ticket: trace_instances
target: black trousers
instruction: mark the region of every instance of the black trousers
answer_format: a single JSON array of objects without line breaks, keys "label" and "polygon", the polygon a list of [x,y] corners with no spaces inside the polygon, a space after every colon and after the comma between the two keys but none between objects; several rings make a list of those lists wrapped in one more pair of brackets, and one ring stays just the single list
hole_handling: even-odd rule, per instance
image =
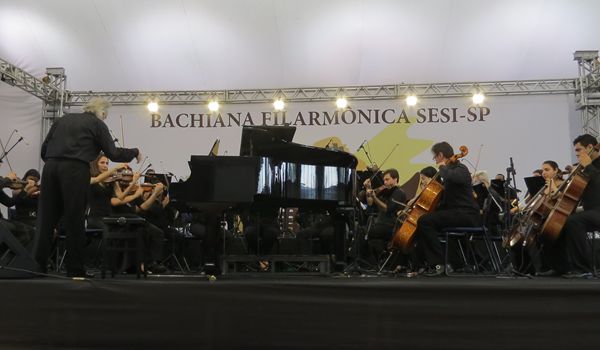
[{"label": "black trousers", "polygon": [[472,227],[480,225],[481,220],[478,212],[458,209],[449,209],[447,210],[440,210],[425,214],[420,217],[417,222],[417,228],[415,233],[415,237],[417,244],[417,254],[422,263],[426,262],[428,266],[443,265],[444,260],[442,245],[440,241],[439,236],[442,230],[447,227]]},{"label": "black trousers", "polygon": [[545,244],[543,253],[553,269],[559,272],[592,272],[592,249],[591,242],[588,238],[588,232],[600,230],[600,209],[594,209],[572,214],[568,217],[559,237],[554,244]]},{"label": "black trousers", "polygon": [[83,250],[85,238],[85,215],[88,189],[90,185],[90,172],[88,164],[80,161],[61,159],[50,159],[45,163],[42,174],[41,194],[38,210],[38,220],[36,241],[34,245],[34,255],[42,271],[46,271],[55,229],[61,217],[66,236],[66,248],[68,252],[66,266],[68,273],[83,273]]}]

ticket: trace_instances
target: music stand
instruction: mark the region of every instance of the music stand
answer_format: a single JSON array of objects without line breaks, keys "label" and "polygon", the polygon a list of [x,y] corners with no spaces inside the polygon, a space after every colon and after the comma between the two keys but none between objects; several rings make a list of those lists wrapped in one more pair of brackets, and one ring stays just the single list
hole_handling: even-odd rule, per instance
[{"label": "music stand", "polygon": [[531,177],[526,177],[525,176],[524,181],[528,190],[528,193],[532,196],[536,194],[544,187],[546,183],[545,179],[541,176],[533,176]]}]

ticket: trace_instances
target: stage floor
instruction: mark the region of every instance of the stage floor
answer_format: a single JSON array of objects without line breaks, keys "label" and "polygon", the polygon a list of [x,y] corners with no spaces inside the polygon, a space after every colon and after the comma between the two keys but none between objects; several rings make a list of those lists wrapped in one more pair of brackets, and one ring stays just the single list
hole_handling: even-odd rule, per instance
[{"label": "stage floor", "polygon": [[596,347],[600,338],[600,280],[569,280],[558,278],[514,279],[454,277],[428,278],[283,276],[267,274],[227,275],[209,283],[204,276],[170,277],[149,277],[146,281],[120,276],[114,279],[83,281],[45,278],[25,280],[0,280],[2,306],[0,349],[66,348],[85,349],[179,349],[184,348],[205,349],[254,348],[295,349],[415,349],[438,348],[450,349],[485,348],[523,349]]}]

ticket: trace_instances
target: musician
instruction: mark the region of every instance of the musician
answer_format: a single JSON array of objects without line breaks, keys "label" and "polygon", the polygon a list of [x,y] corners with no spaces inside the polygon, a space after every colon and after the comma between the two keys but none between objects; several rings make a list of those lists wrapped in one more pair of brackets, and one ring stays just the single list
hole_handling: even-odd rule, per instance
[{"label": "musician", "polygon": [[562,172],[556,162],[551,160],[546,160],[542,165],[542,176],[546,182],[547,185],[545,191],[545,195],[551,194],[555,194],[558,189],[564,181],[562,177]]},{"label": "musician", "polygon": [[429,183],[433,177],[437,174],[437,170],[433,167],[431,165],[420,170],[419,174],[420,178],[419,187],[420,185],[420,190],[423,190]]},{"label": "musician", "polygon": [[565,278],[591,278],[592,264],[592,248],[587,233],[600,230],[600,153],[596,150],[591,151],[598,143],[596,138],[588,134],[584,134],[577,137],[573,142],[575,153],[583,169],[583,174],[588,177],[589,181],[582,195],[581,200],[583,211],[574,213],[569,216],[563,228],[559,237],[552,248],[554,260],[553,268],[558,273],[563,273]]},{"label": "musician", "polygon": [[90,162],[90,171],[91,175],[88,199],[89,209],[87,219],[87,228],[102,229],[105,233],[108,228],[101,218],[110,216],[112,211],[111,200],[115,193],[116,181],[109,181],[118,170],[128,168],[127,164],[123,163],[109,169],[109,160],[102,152],[94,161]]},{"label": "musician", "polygon": [[[11,196],[7,195],[2,189],[9,186],[12,182],[17,180],[17,176],[13,171],[5,177],[0,177],[0,203],[9,208],[15,205],[19,198],[32,194],[37,190],[33,181],[28,181],[23,190],[19,194]],[[0,223],[14,235],[21,244],[25,246],[30,243],[35,233],[34,227],[17,221],[4,219],[0,213]],[[0,160],[0,166],[2,163]]]},{"label": "musician", "polygon": [[488,174],[485,170],[481,170],[474,173],[472,182],[474,188],[480,184],[485,188],[485,192],[488,194],[483,196],[476,195],[476,200],[479,207],[483,214],[483,212],[486,198],[490,198],[491,201],[488,213],[487,219],[488,224],[491,224],[490,228],[500,223],[498,217],[499,213],[502,209],[501,205],[504,201],[503,197],[492,185]]},{"label": "musician", "polygon": [[[411,206],[415,200],[417,200],[420,194],[426,187],[437,173],[437,171],[433,166],[429,166],[420,170],[419,175],[419,185],[416,192],[415,196],[407,202],[407,207]],[[401,215],[404,209],[404,207],[397,212],[397,216]]]},{"label": "musician", "polygon": [[465,227],[476,226],[480,224],[479,209],[473,195],[471,176],[466,166],[459,162],[454,162],[447,165],[454,154],[453,148],[446,142],[440,142],[433,145],[431,149],[433,159],[437,164],[444,187],[444,191],[437,210],[423,215],[418,220],[415,235],[417,243],[417,254],[422,264],[426,267],[423,273],[426,276],[437,276],[444,273],[442,245],[438,237],[444,227]]},{"label": "musician", "polygon": [[34,169],[30,169],[23,175],[23,180],[28,182],[29,187],[25,186],[25,188],[13,190],[13,197],[15,200],[15,215],[14,220],[35,228],[37,219],[38,199],[40,192],[38,183],[40,179],[40,175],[38,171]]},{"label": "musician", "polygon": [[66,264],[68,277],[94,277],[85,272],[83,265],[83,242],[85,235],[85,214],[88,188],[90,184],[90,172],[89,163],[96,158],[101,150],[110,159],[114,161],[128,162],[135,158],[140,161],[142,156],[138,149],[117,148],[104,121],[108,114],[109,103],[102,99],[94,98],[84,106],[84,113],[69,113],[55,121],[41,146],[41,156],[45,163],[42,174],[43,179],[38,213],[37,240],[34,251],[38,263],[42,271],[46,270],[54,230],[61,216],[66,233],[66,244],[68,253]]},{"label": "musician", "polygon": [[376,190],[372,189],[369,180],[365,182],[367,205],[377,207],[378,214],[373,224],[367,233],[369,245],[372,254],[376,257],[385,249],[393,234],[396,221],[396,213],[405,207],[407,200],[406,195],[403,190],[398,187],[399,174],[397,170],[392,168],[384,171],[383,176],[384,185]]},{"label": "musician", "polygon": [[[131,183],[118,180],[114,195],[111,199],[111,203],[113,211],[113,215],[128,217],[139,217],[145,215],[149,210],[153,204],[162,193],[164,189],[164,185],[160,183],[144,196],[144,189],[136,183],[140,175],[136,172]],[[144,247],[145,251],[144,258],[144,263],[148,272],[153,273],[162,273],[168,270],[160,261],[162,256],[164,245],[164,232],[158,227],[148,221],[144,224]]]}]

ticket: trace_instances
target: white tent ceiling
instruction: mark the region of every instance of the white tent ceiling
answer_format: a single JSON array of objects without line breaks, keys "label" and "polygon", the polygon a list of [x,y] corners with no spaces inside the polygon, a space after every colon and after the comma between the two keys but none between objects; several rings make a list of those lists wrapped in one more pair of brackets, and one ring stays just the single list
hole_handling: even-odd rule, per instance
[{"label": "white tent ceiling", "polygon": [[534,0],[530,1],[428,0],[421,1],[313,0],[290,1],[278,0],[201,0],[126,0],[0,0],[0,56],[41,77],[46,67],[65,67],[68,77],[68,90],[183,90],[354,85],[398,83],[535,79],[575,77],[578,71],[571,55],[575,50],[600,48],[600,2],[592,0]]}]

